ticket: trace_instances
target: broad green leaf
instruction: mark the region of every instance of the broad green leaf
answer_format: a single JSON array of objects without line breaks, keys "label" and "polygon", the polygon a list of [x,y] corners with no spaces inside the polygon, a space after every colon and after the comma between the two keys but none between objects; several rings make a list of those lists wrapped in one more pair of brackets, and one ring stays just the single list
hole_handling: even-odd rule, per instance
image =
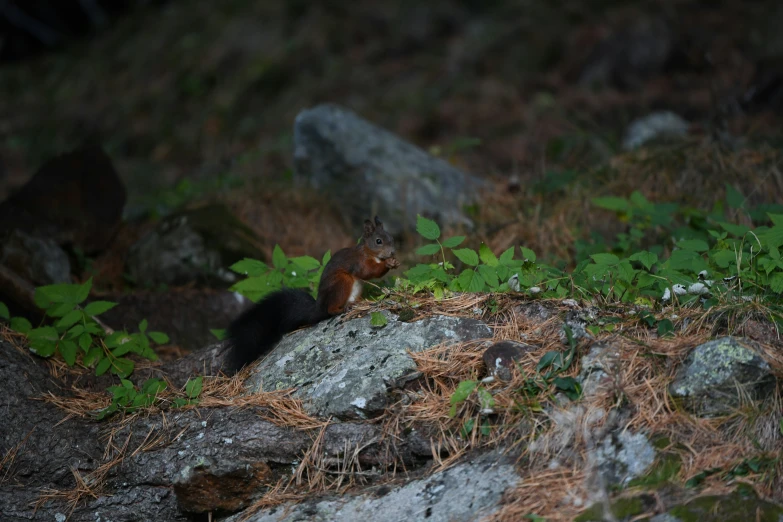
[{"label": "broad green leaf", "polygon": [[730,208],[734,209],[738,209],[743,207],[746,197],[730,184],[726,183],[725,185],[726,193],[726,200]]},{"label": "broad green leaf", "polygon": [[96,316],[101,314],[117,306],[117,303],[105,301],[95,301],[88,304],[84,307],[84,312],[89,316]]},{"label": "broad green leaf", "polygon": [[530,249],[525,247],[520,247],[521,253],[522,251],[523,259],[524,259],[531,262],[531,263],[535,263],[537,258],[536,255],[533,250]]},{"label": "broad green leaf", "polygon": [[237,262],[230,266],[231,270],[239,274],[250,276],[257,276],[262,275],[269,271],[269,267],[264,263],[258,260],[246,258]]},{"label": "broad green leaf", "polygon": [[480,388],[476,391],[478,396],[480,405],[482,409],[491,408],[495,407],[495,399],[489,391],[484,388]]},{"label": "broad green leaf", "polygon": [[126,377],[132,373],[134,368],[134,362],[128,359],[124,358],[118,358],[113,362],[112,366],[111,371],[117,375],[122,377]]},{"label": "broad green leaf", "polygon": [[2,302],[0,302],[0,318],[2,319],[6,319],[6,320],[10,319],[10,313],[8,307]]},{"label": "broad green leaf", "polygon": [[225,329],[210,329],[210,331],[217,339],[221,341],[225,339],[227,330]]},{"label": "broad green leaf", "polygon": [[467,269],[462,272],[458,278],[462,290],[466,292],[479,292],[484,289],[485,283],[480,274],[471,269]]},{"label": "broad green leaf", "polygon": [[778,214],[768,213],[767,215],[773,223],[774,225],[779,226],[783,226],[783,214]]},{"label": "broad green leaf", "polygon": [[57,342],[44,339],[31,339],[29,346],[30,351],[42,357],[48,357],[52,356],[55,352],[57,347]]},{"label": "broad green leaf", "polygon": [[331,252],[329,249],[324,255],[321,262],[322,267],[325,267],[330,260],[331,258]]},{"label": "broad green leaf", "polygon": [[438,253],[440,250],[440,245],[433,243],[431,244],[423,245],[416,250],[416,255],[432,255]]},{"label": "broad green leaf", "polygon": [[63,358],[68,365],[68,366],[72,366],[75,364],[77,351],[78,349],[76,343],[69,340],[65,340],[59,343],[59,350]]},{"label": "broad green leaf", "polygon": [[657,330],[660,337],[665,337],[673,334],[674,330],[674,326],[670,319],[664,319],[658,322]]},{"label": "broad green leaf", "polygon": [[479,257],[484,264],[493,267],[499,264],[497,257],[495,255],[489,248],[486,244],[482,243],[479,249]]},{"label": "broad green leaf", "polygon": [[719,250],[717,251],[713,251],[710,255],[714,263],[721,268],[726,268],[737,263],[737,255],[734,251],[728,250]]},{"label": "broad green leaf", "polygon": [[302,269],[308,271],[314,270],[320,267],[320,264],[318,260],[310,256],[300,256],[291,259],[290,261]]},{"label": "broad green leaf", "polygon": [[561,353],[557,351],[550,351],[545,353],[539,361],[536,368],[538,372],[539,372],[553,364],[556,358],[561,357]]},{"label": "broad green leaf", "polygon": [[724,222],[717,223],[725,230],[730,234],[739,237],[743,236],[750,230],[747,226],[743,225],[735,224]]},{"label": "broad green leaf", "polygon": [[466,380],[460,382],[454,392],[451,396],[450,400],[450,404],[457,404],[462,402],[466,400],[476,387],[478,383],[474,380]]},{"label": "broad green leaf", "polygon": [[78,286],[75,296],[76,301],[75,302],[76,304],[80,304],[88,298],[92,285],[92,276],[86,282]]},{"label": "broad green leaf", "polygon": [[596,264],[601,265],[614,265],[619,263],[619,259],[616,255],[608,253],[597,253],[599,254],[594,254],[590,256]]},{"label": "broad green leaf", "polygon": [[83,315],[82,311],[78,310],[72,310],[65,315],[55,324],[59,328],[69,328],[82,319]]},{"label": "broad green leaf", "polygon": [[203,384],[203,379],[200,375],[199,377],[189,379],[186,384],[185,387],[186,394],[188,398],[193,399],[199,396],[202,390]]},{"label": "broad green leaf", "polygon": [[512,246],[506,250],[500,255],[499,259],[499,263],[506,266],[513,261],[515,247]]},{"label": "broad green leaf", "polygon": [[165,390],[167,386],[166,382],[160,379],[154,378],[146,380],[142,387],[142,392],[154,396]]},{"label": "broad green leaf", "polygon": [[87,355],[83,358],[83,362],[85,366],[91,366],[95,361],[100,359],[103,355],[102,349],[98,347],[93,347],[88,351]]},{"label": "broad green leaf", "polygon": [[155,331],[153,332],[149,332],[148,335],[155,343],[161,345],[165,344],[169,342],[169,338],[167,334],[160,332]]},{"label": "broad green leaf", "polygon": [[371,312],[371,326],[376,327],[381,327],[385,326],[388,322],[387,318],[380,312]]},{"label": "broad green leaf", "polygon": [[774,292],[779,293],[783,293],[783,272],[777,272],[771,275],[768,282],[770,289]]},{"label": "broad green leaf", "polygon": [[632,261],[639,261],[648,271],[658,260],[658,256],[654,253],[646,251],[642,251],[635,253],[628,258]]},{"label": "broad green leaf", "polygon": [[449,248],[454,248],[458,246],[465,240],[465,236],[455,236],[447,239],[442,242],[443,246]]},{"label": "broad green leaf", "polygon": [[699,252],[705,252],[709,250],[709,246],[705,241],[697,239],[690,239],[686,240],[678,241],[677,246],[682,249],[690,251]]},{"label": "broad green leaf", "polygon": [[80,324],[77,324],[73,326],[67,331],[67,337],[72,339],[77,337],[81,335],[85,330],[84,325]]},{"label": "broad green leaf", "polygon": [[625,260],[619,263],[616,268],[618,277],[623,282],[630,284],[633,280],[637,272],[638,271],[634,270],[629,261]]},{"label": "broad green leaf", "polygon": [[466,248],[462,249],[451,250],[458,259],[460,259],[464,263],[471,266],[477,266],[479,263],[479,258],[477,253],[471,249]]},{"label": "broad green leaf", "polygon": [[477,269],[482,278],[491,289],[497,289],[499,283],[499,279],[497,271],[495,267],[482,264],[477,267]]},{"label": "broad green leaf", "polygon": [[287,264],[287,259],[282,249],[279,245],[275,245],[273,252],[272,259],[274,267],[279,270],[285,268]]},{"label": "broad green leaf", "polygon": [[441,231],[438,225],[433,221],[423,217],[421,215],[417,215],[417,222],[416,229],[418,233],[426,239],[431,240],[437,240],[440,236]]},{"label": "broad green leaf", "polygon": [[624,198],[614,197],[598,197],[591,200],[593,204],[601,208],[618,212],[627,212],[630,208],[628,200]]},{"label": "broad green leaf", "polygon": [[32,325],[26,318],[22,317],[14,317],[10,319],[10,325],[9,323],[11,329],[20,333],[26,334],[32,329]]},{"label": "broad green leaf", "polygon": [[28,334],[28,338],[32,340],[38,340],[55,341],[59,340],[59,335],[57,331],[54,327],[48,326],[43,326],[30,330]]},{"label": "broad green leaf", "polygon": [[111,358],[105,357],[97,364],[96,369],[96,376],[100,376],[104,374],[109,368],[111,364]]},{"label": "broad green leaf", "polygon": [[148,321],[145,319],[144,319],[139,323],[138,327],[139,331],[143,333],[146,332],[146,331],[148,327]]},{"label": "broad green leaf", "polygon": [[92,339],[90,335],[90,334],[85,332],[80,335],[78,341],[79,346],[86,352],[88,350],[92,343]]},{"label": "broad green leaf", "polygon": [[[767,249],[780,247],[783,243],[783,225],[777,225],[768,229],[758,233],[759,237]],[[754,244],[754,253],[756,249]]]}]

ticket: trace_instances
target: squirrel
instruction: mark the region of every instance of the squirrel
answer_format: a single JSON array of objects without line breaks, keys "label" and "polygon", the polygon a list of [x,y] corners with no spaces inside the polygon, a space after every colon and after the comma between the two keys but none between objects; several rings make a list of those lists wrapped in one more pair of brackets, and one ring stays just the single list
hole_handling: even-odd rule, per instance
[{"label": "squirrel", "polygon": [[223,369],[229,375],[234,374],[247,364],[266,354],[279,342],[283,335],[304,326],[315,324],[325,319],[342,313],[361,296],[363,281],[383,277],[389,270],[401,266],[395,256],[394,238],[385,230],[377,215],[374,221],[365,220],[362,241],[355,246],[341,249],[334,254],[324,268],[319,284],[317,300],[304,290],[286,289],[273,292],[244,312],[230,325],[227,336],[231,344]]}]

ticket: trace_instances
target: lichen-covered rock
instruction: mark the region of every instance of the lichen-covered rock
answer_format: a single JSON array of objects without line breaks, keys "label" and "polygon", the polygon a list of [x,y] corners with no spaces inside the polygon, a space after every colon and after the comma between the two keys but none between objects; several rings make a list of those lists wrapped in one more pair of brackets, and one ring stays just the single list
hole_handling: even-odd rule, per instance
[{"label": "lichen-covered rock", "polygon": [[456,342],[491,337],[492,333],[487,325],[477,320],[442,316],[437,316],[410,323],[398,321],[391,313],[383,312],[389,323],[381,328],[370,326],[370,316],[341,323],[339,316],[320,323],[312,328],[297,331],[285,337],[278,345],[254,370],[246,383],[252,391],[297,388],[296,395],[305,400],[305,408],[311,414],[344,418],[364,418],[380,412],[387,404],[387,390],[416,376],[416,365],[407,352],[424,350],[445,341]]},{"label": "lichen-covered rock", "polygon": [[692,521],[707,522],[745,522],[749,520],[765,522],[780,522],[783,518],[783,507],[761,499],[749,488],[740,486],[729,494],[698,497],[685,503],[671,507],[667,512],[651,518],[651,522],[688,522]]},{"label": "lichen-covered rock", "polygon": [[774,390],[775,380],[769,366],[759,354],[752,341],[733,337],[726,337],[710,341],[696,347],[686,358],[669,388],[670,394],[681,401],[688,410],[702,416],[711,416],[727,414],[741,405],[744,399],[759,400],[764,399]]},{"label": "lichen-covered rock", "polygon": [[620,354],[618,348],[610,343],[600,342],[594,344],[586,355],[581,358],[581,370],[578,378],[582,386],[583,394],[586,398],[609,388],[612,384],[612,379],[616,374],[618,370],[619,360]]},{"label": "lichen-covered rock", "polygon": [[516,485],[519,479],[514,469],[513,461],[493,452],[471,461],[465,461],[446,470],[390,490],[386,487],[377,489],[374,496],[367,495],[329,499],[292,506],[282,506],[264,510],[246,519],[241,513],[232,517],[225,522],[237,522],[242,519],[251,522],[289,522],[305,520],[316,522],[329,522],[337,520],[345,522],[391,522],[425,520],[433,522],[466,522],[484,519],[499,508],[501,497],[505,490]]},{"label": "lichen-covered rock", "polygon": [[294,154],[296,173],[311,185],[340,201],[341,207],[354,223],[360,223],[372,213],[381,215],[389,230],[401,231],[404,226],[415,227],[417,214],[427,215],[439,221],[442,225],[459,224],[471,225],[471,221],[460,210],[466,204],[475,201],[477,188],[484,183],[393,134],[363,119],[351,111],[333,104],[324,104],[302,111],[296,118],[294,130],[295,149]]},{"label": "lichen-covered rock", "polygon": [[209,457],[202,457],[198,461],[183,467],[173,481],[173,487],[180,510],[191,513],[204,513],[220,510],[230,512],[234,512],[247,507],[249,498],[263,486],[271,483],[272,469],[264,462],[253,462],[238,468],[233,462],[223,463]]},{"label": "lichen-covered rock", "polygon": [[192,282],[207,282],[230,283],[236,279],[236,275],[227,270],[228,266],[245,257],[260,258],[262,253],[255,245],[255,234],[234,216],[224,205],[210,205],[173,214],[164,219],[152,230],[131,247],[127,261],[127,268],[137,285],[144,287],[156,286],[161,284],[176,285]]},{"label": "lichen-covered rock", "polygon": [[618,429],[607,436],[603,440],[593,452],[591,456],[595,461],[606,483],[625,486],[632,480],[641,476],[648,470],[655,460],[656,453],[654,448],[645,435],[622,429]]}]

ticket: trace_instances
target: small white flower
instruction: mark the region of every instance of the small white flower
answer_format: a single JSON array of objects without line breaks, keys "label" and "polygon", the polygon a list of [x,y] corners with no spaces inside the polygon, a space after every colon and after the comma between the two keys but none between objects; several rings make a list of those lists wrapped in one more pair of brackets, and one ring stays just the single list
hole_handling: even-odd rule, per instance
[{"label": "small white flower", "polygon": [[536,294],[541,292],[541,288],[537,286],[534,286],[529,288],[529,292],[532,294]]}]

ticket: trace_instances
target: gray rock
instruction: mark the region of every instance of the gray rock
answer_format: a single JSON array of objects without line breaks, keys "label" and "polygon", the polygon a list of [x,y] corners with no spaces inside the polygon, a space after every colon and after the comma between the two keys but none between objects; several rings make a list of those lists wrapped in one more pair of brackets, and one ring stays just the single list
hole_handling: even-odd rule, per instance
[{"label": "gray rock", "polygon": [[582,386],[583,396],[587,397],[595,395],[610,386],[612,381],[613,376],[617,374],[620,353],[614,345],[608,343],[600,342],[594,344],[586,355],[581,358],[581,369],[578,379]]},{"label": "gray rock", "polygon": [[67,255],[53,239],[34,237],[18,229],[11,232],[0,244],[0,264],[4,265],[37,286],[58,283],[70,283],[70,263]]},{"label": "gray rock", "polygon": [[252,391],[292,388],[298,388],[296,395],[305,400],[305,408],[310,414],[343,418],[364,418],[381,411],[387,404],[387,390],[416,377],[416,365],[406,351],[422,351],[444,341],[454,342],[491,337],[492,333],[486,324],[476,320],[443,316],[437,316],[410,323],[398,321],[391,313],[383,312],[389,323],[381,328],[371,327],[370,316],[342,323],[338,316],[311,328],[297,331],[285,337],[278,345],[254,370],[246,383]]},{"label": "gray rock", "polygon": [[494,344],[488,347],[483,354],[482,358],[488,370],[489,374],[494,376],[503,381],[507,381],[511,380],[517,362],[523,358],[525,354],[536,349],[535,347],[524,343],[506,340]]},{"label": "gray rock", "polygon": [[656,453],[654,448],[645,435],[622,429],[617,430],[605,437],[592,453],[591,457],[597,465],[606,483],[625,486],[635,478],[642,476],[653,463],[655,459]]},{"label": "gray rock", "polygon": [[404,226],[414,228],[417,214],[427,215],[439,221],[441,225],[458,224],[472,225],[471,221],[459,210],[463,205],[475,201],[477,189],[483,182],[457,169],[393,134],[361,118],[349,110],[333,104],[324,104],[302,111],[296,118],[294,130],[295,149],[294,156],[296,173],[312,186],[339,201],[353,223],[359,224],[370,215],[378,213],[390,230],[401,231]]},{"label": "gray rock", "polygon": [[665,138],[678,138],[687,136],[689,128],[689,123],[675,113],[668,111],[658,111],[633,121],[629,126],[624,137],[623,146],[624,150],[632,150],[654,140]]},{"label": "gray rock", "polygon": [[211,205],[174,214],[165,218],[152,230],[131,247],[126,264],[130,274],[138,286],[179,285],[194,281],[204,282],[213,281],[228,283],[234,282],[237,276],[226,268],[243,257],[262,258],[261,253],[255,245],[255,234],[221,205]]},{"label": "gray rock", "polygon": [[[423,520],[435,522],[455,522],[480,520],[497,511],[504,491],[513,486],[520,480],[511,461],[492,452],[471,461],[465,461],[446,470],[392,489],[384,494],[377,491],[375,496],[365,495],[324,500],[292,506],[286,505],[261,511],[245,520],[249,522],[286,522],[301,521],[324,522],[338,520],[345,522],[363,522],[370,520],[377,522],[393,522]],[[226,520],[226,522],[238,522],[244,515],[238,514]]]},{"label": "gray rock", "polygon": [[696,347],[686,358],[669,387],[669,391],[672,396],[679,399],[688,410],[702,416],[712,416],[728,414],[741,405],[746,398],[753,400],[763,400],[775,389],[775,379],[768,364],[761,358],[753,342],[746,339],[731,337],[725,337],[710,341]]}]

